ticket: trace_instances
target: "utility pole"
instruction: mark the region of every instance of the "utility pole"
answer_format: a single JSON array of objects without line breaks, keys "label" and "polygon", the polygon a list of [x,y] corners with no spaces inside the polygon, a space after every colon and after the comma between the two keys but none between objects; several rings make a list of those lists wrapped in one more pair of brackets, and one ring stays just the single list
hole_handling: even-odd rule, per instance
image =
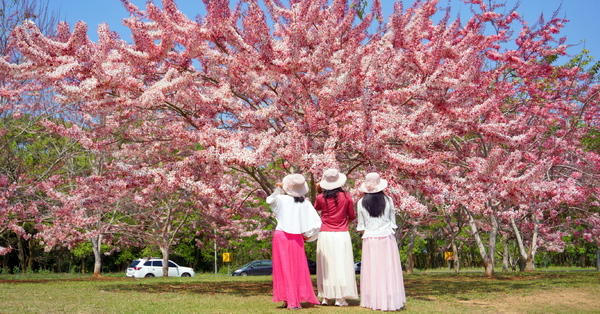
[{"label": "utility pole", "polygon": [[216,229],[212,229],[214,230],[214,268],[215,276],[217,273],[217,250],[216,233]]}]

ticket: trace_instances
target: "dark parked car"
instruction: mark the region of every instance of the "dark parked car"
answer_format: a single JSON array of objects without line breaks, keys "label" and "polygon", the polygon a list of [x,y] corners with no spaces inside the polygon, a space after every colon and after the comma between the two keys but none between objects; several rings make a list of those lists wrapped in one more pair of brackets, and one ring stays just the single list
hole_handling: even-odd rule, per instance
[{"label": "dark parked car", "polygon": [[[248,263],[241,267],[235,270],[230,274],[233,276],[238,276],[261,275],[272,275],[272,260],[257,260]],[[316,263],[311,260],[307,260],[310,274],[316,274]]]},{"label": "dark parked car", "polygon": [[361,268],[361,261],[356,261],[354,265],[355,265],[355,274],[360,274]]},{"label": "dark parked car", "polygon": [[246,264],[243,266],[233,271],[231,275],[234,276],[263,275],[272,275],[272,264],[271,260],[257,260]]},{"label": "dark parked car", "polygon": [[308,262],[308,266],[310,274],[316,274],[317,270],[317,266],[316,262],[313,261],[309,259],[306,261]]}]

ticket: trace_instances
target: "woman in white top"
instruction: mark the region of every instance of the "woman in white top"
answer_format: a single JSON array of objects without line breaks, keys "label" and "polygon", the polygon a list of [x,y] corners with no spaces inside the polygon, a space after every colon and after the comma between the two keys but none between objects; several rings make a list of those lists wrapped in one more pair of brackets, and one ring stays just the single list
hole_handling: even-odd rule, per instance
[{"label": "woman in white top", "polygon": [[396,217],[392,199],[384,194],[383,190],[387,187],[387,181],[383,179],[376,173],[368,173],[359,189],[366,194],[357,202],[358,222],[357,230],[363,231],[361,270],[360,278],[361,306],[375,310],[394,311],[403,308],[406,300],[400,257],[395,236],[396,222]]},{"label": "woman in white top", "polygon": [[[311,203],[303,197],[309,191],[304,176],[300,174],[292,174],[285,177],[272,194],[266,199],[277,219],[277,225],[273,236],[272,245],[273,287],[273,302],[284,301],[283,306],[293,310],[301,308],[300,302],[318,304],[318,300],[315,294],[304,248],[304,240],[315,240],[321,226],[321,220]],[[287,195],[282,194],[282,187]]]}]

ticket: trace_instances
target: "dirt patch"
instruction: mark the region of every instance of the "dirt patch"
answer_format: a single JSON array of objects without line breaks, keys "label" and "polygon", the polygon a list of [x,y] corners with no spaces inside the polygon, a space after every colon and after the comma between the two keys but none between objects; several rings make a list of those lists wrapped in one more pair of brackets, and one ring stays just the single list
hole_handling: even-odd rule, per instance
[{"label": "dirt patch", "polygon": [[579,288],[570,288],[568,289],[562,289],[542,291],[531,291],[521,295],[516,295],[512,294],[490,300],[461,300],[460,302],[464,304],[468,304],[474,307],[481,307],[494,308],[496,313],[533,313],[556,312],[585,313],[596,313],[600,312],[600,304],[598,301],[600,297],[596,291],[591,291]]}]

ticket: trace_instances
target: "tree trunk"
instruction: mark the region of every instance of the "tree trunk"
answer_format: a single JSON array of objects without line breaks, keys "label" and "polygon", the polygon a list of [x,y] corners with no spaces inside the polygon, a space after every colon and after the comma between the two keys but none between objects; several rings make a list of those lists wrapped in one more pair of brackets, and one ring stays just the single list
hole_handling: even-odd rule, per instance
[{"label": "tree trunk", "polygon": [[163,262],[163,277],[168,277],[168,267],[169,255],[169,251],[168,247],[162,246],[161,244],[160,248],[161,254],[162,252]]},{"label": "tree trunk", "polygon": [[510,218],[511,225],[513,228],[517,242],[521,259],[525,263],[524,270],[527,271],[531,271],[535,270],[535,262],[534,258],[538,248],[537,244],[538,228],[538,221],[535,215],[536,214],[532,214],[532,219],[534,223],[534,228],[530,247],[526,250],[524,241],[513,217]]},{"label": "tree trunk", "polygon": [[101,264],[102,266],[101,257],[101,250],[102,236],[101,234],[99,235],[91,238],[92,247],[94,256],[94,271],[93,276],[97,277],[101,276]]},{"label": "tree trunk", "polygon": [[27,269],[32,270],[33,270],[33,265],[34,259],[33,257],[35,253],[34,252],[34,243],[31,238],[29,241],[28,239],[28,250],[29,254],[26,257],[26,259]]},{"label": "tree trunk", "polygon": [[526,262],[525,270],[527,271],[531,271],[535,270],[535,256],[537,252],[538,247],[537,243],[537,239],[539,230],[538,225],[539,227],[539,222],[537,217],[533,212],[532,215],[532,219],[534,223],[534,228],[532,238],[532,243],[531,243]]},{"label": "tree trunk", "polygon": [[317,193],[316,183],[315,180],[314,175],[312,172],[310,173],[311,187],[315,187],[310,189],[310,200],[312,204],[315,204]]},{"label": "tree trunk", "polygon": [[457,273],[460,271],[460,260],[458,252],[458,249],[456,245],[456,242],[453,241],[452,244],[452,250],[454,255],[453,258],[454,272]]},{"label": "tree trunk", "polygon": [[534,256],[530,255],[529,254],[525,262],[525,271],[534,271],[535,269],[535,263]]},{"label": "tree trunk", "polygon": [[599,271],[600,271],[600,244],[597,244],[596,247],[596,270]]},{"label": "tree trunk", "polygon": [[27,269],[25,254],[25,248],[23,244],[24,239],[19,236],[17,236],[17,253],[21,270],[22,274],[26,273]]},{"label": "tree trunk", "polygon": [[197,244],[194,245],[195,251],[195,257],[193,265],[193,269],[198,269],[198,264],[201,258],[201,252],[197,245]]},{"label": "tree trunk", "polygon": [[499,227],[498,226],[498,222],[496,216],[492,215],[490,218],[492,223],[492,227],[490,231],[490,235],[488,247],[488,263],[486,266],[486,276],[490,276],[490,277],[494,275],[495,259],[496,247],[498,231]]},{"label": "tree trunk", "polygon": [[416,233],[417,226],[413,225],[410,230],[409,243],[408,241],[407,250],[407,256],[405,265],[405,269],[407,274],[412,274],[414,270],[414,256],[413,252]]},{"label": "tree trunk", "polygon": [[2,256],[2,269],[7,275],[9,270],[8,267],[8,259],[9,255],[7,254]]},{"label": "tree trunk", "polygon": [[509,255],[510,255],[508,243],[508,237],[505,235],[503,235],[502,238],[503,252],[502,271],[503,272],[508,272],[510,264],[509,263]]},{"label": "tree trunk", "polygon": [[494,275],[495,249],[497,232],[498,232],[498,227],[497,218],[493,215],[490,217],[492,226],[491,225],[489,241],[487,251],[482,239],[478,229],[477,224],[474,218],[470,212],[468,212],[469,220],[469,224],[471,228],[483,263],[484,271],[485,276],[489,277],[493,277]]}]

